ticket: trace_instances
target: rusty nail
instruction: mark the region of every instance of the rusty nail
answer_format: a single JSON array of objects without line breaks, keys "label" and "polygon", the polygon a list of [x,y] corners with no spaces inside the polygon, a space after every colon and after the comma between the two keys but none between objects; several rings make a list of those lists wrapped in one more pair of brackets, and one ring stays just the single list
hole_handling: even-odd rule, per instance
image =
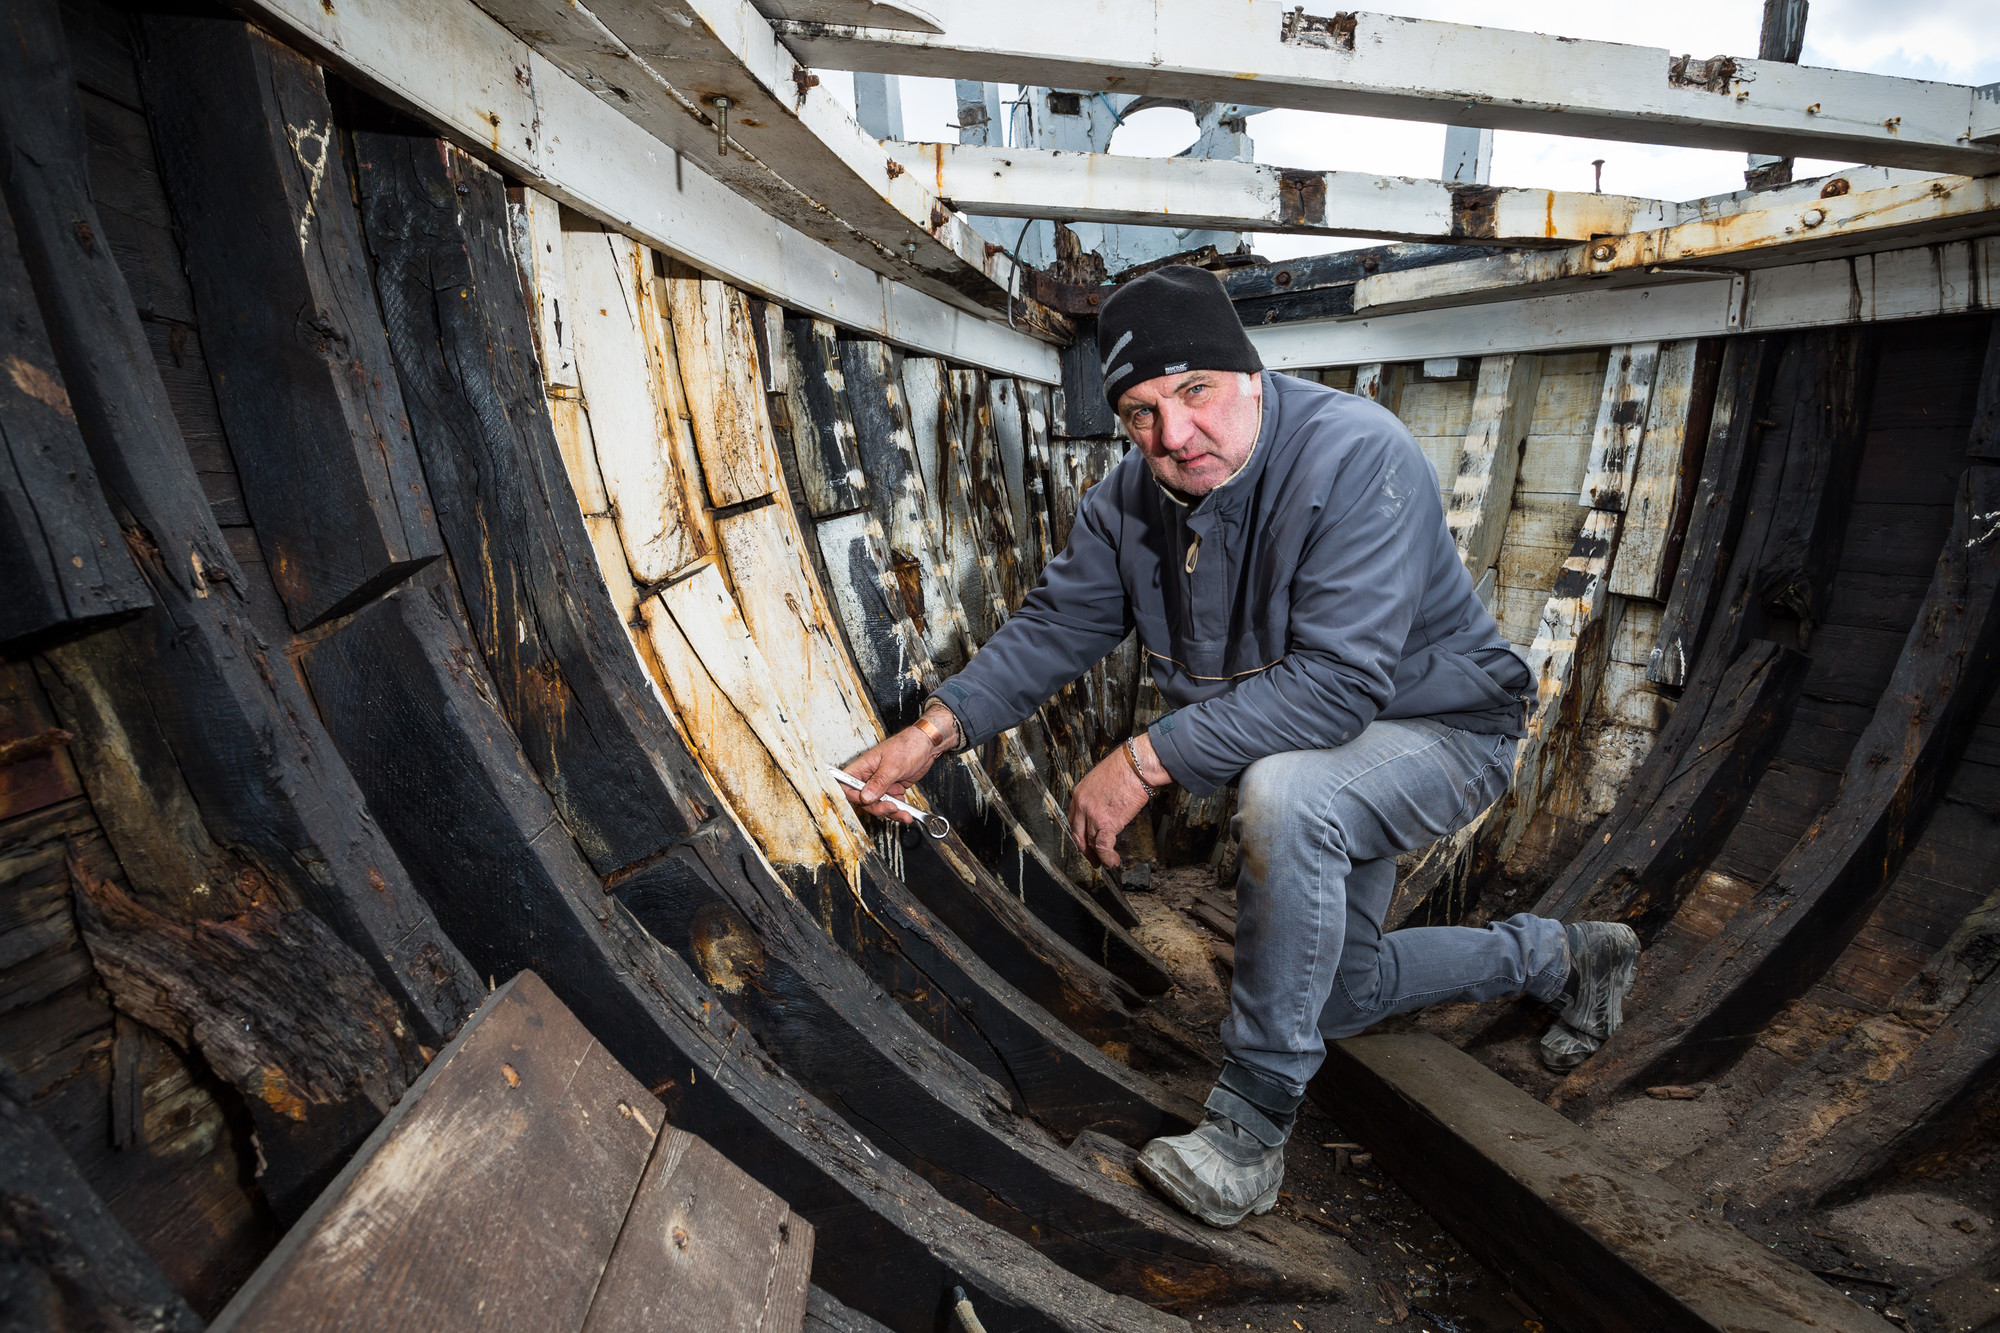
[{"label": "rusty nail", "polygon": [[687,1249],[690,1242],[689,1233],[682,1227],[676,1226],[672,1228],[671,1235],[676,1248],[683,1250]]},{"label": "rusty nail", "polygon": [[1275,284],[1282,287],[1289,286],[1292,281],[1292,274],[1286,270],[1280,270],[1275,276],[1274,280]]},{"label": "rusty nail", "polygon": [[726,158],[728,151],[728,113],[733,103],[728,96],[716,96],[711,103],[716,112],[718,155]]}]

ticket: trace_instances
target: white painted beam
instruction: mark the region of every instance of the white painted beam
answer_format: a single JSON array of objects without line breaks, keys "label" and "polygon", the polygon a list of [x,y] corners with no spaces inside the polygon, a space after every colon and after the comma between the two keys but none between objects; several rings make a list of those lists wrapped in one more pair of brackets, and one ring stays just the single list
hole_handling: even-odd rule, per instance
[{"label": "white painted beam", "polygon": [[1452,187],[1440,181],[1348,171],[1295,171],[1256,163],[1192,157],[1160,158],[936,143],[884,145],[907,170],[959,209],[976,215],[1376,237],[1395,240],[1459,240],[1536,244],[1663,227],[1676,220],[1678,205],[1626,196],[1488,187]]},{"label": "white painted beam", "polygon": [[2000,168],[2000,149],[1973,141],[1974,91],[1971,87],[1749,59],[1680,57],[1664,49],[1362,13],[1310,14],[1290,0],[1012,0],[936,0],[943,35],[784,22],[775,25],[781,38],[806,65],[1229,102],[1252,97],[1260,105],[1609,139],[1909,166],[1971,174]]},{"label": "white painted beam", "polygon": [[931,9],[906,3],[901,0],[757,0],[756,8],[768,18],[794,20],[803,22],[856,24],[864,26],[932,32],[943,31]]},{"label": "white painted beam", "polygon": [[330,9],[315,0],[244,0],[246,9],[363,88],[413,113],[459,144],[563,203],[700,268],[783,304],[924,352],[1049,384],[1061,379],[1056,351],[1024,333],[897,283],[792,227],[730,190],[610,106],[465,0],[345,0]]},{"label": "white painted beam", "polygon": [[[480,8],[619,113],[764,211],[867,266],[946,301],[976,309],[1004,309],[1019,281],[1011,260],[989,250],[983,237],[888,159],[878,141],[774,40],[768,21],[744,0],[475,0]],[[441,8],[467,0],[440,0]]]},{"label": "white painted beam", "polygon": [[1613,280],[1650,282],[1680,267],[1750,269],[1830,255],[1907,246],[1912,240],[2000,231],[2000,177],[1972,178],[1949,176],[1824,197],[1621,236],[1610,235],[1559,250],[1486,256],[1464,262],[1365,277],[1356,286],[1354,311],[1380,314],[1539,294]]},{"label": "white painted beam", "polygon": [[1757,270],[1742,276],[1747,293],[1739,311],[1728,277],[1707,277],[1652,287],[1594,287],[1583,291],[1494,302],[1478,306],[1250,327],[1248,333],[1266,367],[1279,370],[1411,361],[1444,356],[1485,356],[1518,351],[1548,351],[1907,318],[2000,309],[2000,236]]}]

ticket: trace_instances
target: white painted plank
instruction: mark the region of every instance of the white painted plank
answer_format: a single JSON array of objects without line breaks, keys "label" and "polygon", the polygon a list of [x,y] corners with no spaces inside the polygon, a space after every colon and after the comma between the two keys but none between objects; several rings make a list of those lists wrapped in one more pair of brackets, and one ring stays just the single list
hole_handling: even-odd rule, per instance
[{"label": "white painted plank", "polygon": [[[1662,574],[1672,524],[1685,480],[1686,447],[1700,346],[1695,340],[1681,340],[1661,345],[1655,381],[1625,509],[1626,520],[1608,584],[1612,593],[1634,598],[1663,599]],[[1635,608],[1626,615],[1627,624],[1641,619]]]},{"label": "white painted plank", "polygon": [[934,183],[936,193],[973,215],[1305,234],[1350,235],[1405,241],[1477,239],[1502,243],[1577,240],[1663,227],[1677,220],[1675,204],[1617,195],[1511,188],[1459,190],[1442,181],[1348,171],[1296,171],[1258,163],[1195,157],[1163,158],[943,143],[885,145],[904,167]]},{"label": "white painted plank", "polygon": [[585,393],[603,488],[615,509],[634,576],[645,585],[668,579],[709,552],[695,517],[700,498],[687,495],[673,466],[675,418],[660,393],[667,373],[650,353],[646,328],[651,304],[646,292],[652,260],[644,248],[618,233],[579,231],[566,236],[566,270],[574,302],[579,377]]},{"label": "white painted plank", "polygon": [[246,9],[365,89],[411,111],[446,136],[564,204],[795,310],[810,312],[925,352],[1051,384],[1061,377],[1055,349],[997,319],[981,316],[892,280],[784,223],[703,172],[701,156],[680,157],[671,146],[636,125],[466,0],[345,0],[330,6],[315,0],[247,0]]},{"label": "white painted plank", "polygon": [[522,188],[518,202],[509,200],[508,212],[514,235],[518,262],[535,312],[537,351],[545,384],[552,389],[577,387],[572,321],[569,313],[559,204],[537,190]]},{"label": "white painted plank", "polygon": [[1285,0],[1133,6],[1106,0],[1022,0],[998,6],[962,1],[943,9],[944,35],[778,23],[778,36],[809,66],[1070,88],[1116,87],[1121,92],[1219,102],[1240,101],[1251,78],[1259,105],[1586,137],[1973,172],[1992,169],[2000,154],[1969,139],[1975,96],[1971,87],[1749,59],[1677,60],[1665,49],[1364,13],[1317,19]]},{"label": "white painted plank", "polygon": [[572,487],[586,516],[606,515],[610,509],[610,501],[601,476],[587,413],[580,395],[551,393],[548,402],[554,434]]},{"label": "white painted plank", "polygon": [[1625,512],[1638,459],[1659,360],[1660,344],[1648,342],[1622,345],[1611,348],[1579,502],[1591,508]]},{"label": "white painted plank", "polygon": [[719,508],[771,495],[784,485],[770,427],[747,298],[723,282],[682,273],[662,280],[686,401],[710,502]]},{"label": "white painted plank", "polygon": [[1469,572],[1478,579],[1498,558],[1514,490],[1521,449],[1531,423],[1541,372],[1540,358],[1526,354],[1509,354],[1482,359],[1466,436],[1451,485],[1447,524]]},{"label": "white painted plank", "polygon": [[1556,351],[1636,341],[1661,341],[2000,309],[2000,238],[1986,237],[1863,256],[1757,270],[1748,274],[1746,309],[1741,321],[1731,319],[1730,280],[1723,278],[1690,279],[1659,287],[1608,287],[1445,310],[1255,326],[1246,330],[1266,366],[1276,371],[1455,355],[1484,356],[1513,351]]}]

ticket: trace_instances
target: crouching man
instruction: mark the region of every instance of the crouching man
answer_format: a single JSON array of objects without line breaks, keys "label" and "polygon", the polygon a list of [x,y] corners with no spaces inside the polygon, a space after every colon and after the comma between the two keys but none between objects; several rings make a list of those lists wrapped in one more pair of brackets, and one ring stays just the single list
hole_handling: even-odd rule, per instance
[{"label": "crouching man", "polygon": [[1103,304],[1098,339],[1106,393],[1136,448],[1081,503],[1070,542],[1014,617],[927,704],[921,719],[848,765],[867,785],[849,798],[878,816],[943,753],[979,744],[1021,720],[1137,630],[1153,680],[1175,710],[1104,758],[1073,791],[1070,829],[1099,863],[1116,864],[1116,836],[1170,782],[1201,796],[1238,781],[1238,919],[1230,1014],[1220,1031],[1227,1058],[1197,1130],[1149,1142],[1138,1157],[1139,1174],[1184,1210],[1218,1227],[1273,1208],[1283,1173],[1283,1147],[1328,1039],[1356,1034],[1384,1017],[1435,1003],[1530,996],[1560,1010],[1540,1049],[1553,1068],[1577,1065],[1616,1028],[1639,948],[1625,925],[1561,922],[1524,914],[1485,927],[1382,930],[1400,855],[1452,834],[1494,802],[1510,784],[1532,680],[1478,599],[1446,526],[1435,474],[1397,417],[1370,401],[1264,370],[1217,278],[1204,270],[1171,266],[1123,285]]}]

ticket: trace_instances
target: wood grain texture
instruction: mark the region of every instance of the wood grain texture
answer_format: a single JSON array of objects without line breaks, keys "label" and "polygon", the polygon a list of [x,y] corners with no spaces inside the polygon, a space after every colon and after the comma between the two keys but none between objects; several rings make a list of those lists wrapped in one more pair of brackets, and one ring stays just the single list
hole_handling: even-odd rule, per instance
[{"label": "wood grain texture", "polygon": [[104,243],[85,170],[83,135],[55,5],[39,3],[19,9],[0,52],[0,150],[10,163],[4,186],[31,277],[85,442],[113,507],[148,537],[133,550],[156,601],[156,609],[115,629],[150,720],[168,739],[189,788],[202,793],[202,817],[217,839],[253,859],[265,876],[328,923],[404,1006],[421,1040],[442,1040],[471,1005],[473,974],[422,902],[380,831],[364,817],[365,799],[332,747],[296,674],[272,659],[249,614],[244,573],[222,536],[190,460],[122,275]]},{"label": "wood grain texture", "polygon": [[1482,358],[1471,417],[1447,507],[1447,523],[1468,569],[1476,578],[1497,561],[1513,496],[1515,479],[1533,415],[1541,369],[1541,359],[1528,353]]},{"label": "wood grain texture", "polygon": [[793,426],[793,442],[804,491],[802,498],[814,518],[854,512],[868,501],[868,488],[856,443],[836,327],[828,321],[796,316],[785,319],[783,349],[787,372],[785,393]]},{"label": "wood grain texture", "polygon": [[1350,1039],[1330,1044],[1327,1065],[1311,1086],[1311,1096],[1371,1150],[1380,1164],[1468,1246],[1550,1317],[1579,1328],[1638,1328],[1714,1332],[1751,1328],[1777,1333],[1823,1330],[1886,1333],[1887,1322],[1700,1207],[1698,1201],[1600,1145],[1590,1135],[1458,1050],[1425,1034],[1391,1034]]},{"label": "wood grain texture", "polygon": [[11,219],[0,215],[0,326],[10,330],[0,389],[0,438],[8,465],[0,470],[0,581],[9,591],[0,602],[0,646],[17,653],[63,636],[87,631],[150,606],[153,598],[133,564],[123,536],[99,486],[34,297]]},{"label": "wood grain texture", "polygon": [[678,266],[663,282],[665,302],[680,363],[687,404],[710,504],[719,508],[771,495],[781,474],[772,447],[747,297],[735,288]]},{"label": "wood grain texture", "polygon": [[114,1329],[145,1333],[196,1333],[204,1326],[141,1248],[109,1212],[31,1105],[31,1093],[10,1068],[0,1061],[0,1197],[0,1214],[9,1242],[0,1255],[0,1317],[10,1326],[61,1333]]},{"label": "wood grain texture", "polygon": [[442,549],[370,286],[368,264],[352,202],[347,158],[318,67],[255,28],[233,20],[160,16],[145,20],[141,73],[218,402],[269,569],[295,628],[307,629],[351,611],[437,557]]},{"label": "wood grain texture", "polygon": [[1587,1066],[1559,1090],[1574,1103],[1647,1078],[1654,1083],[1695,1081],[1741,1052],[1752,1033],[1823,973],[1862,925],[1930,816],[1938,783],[1993,686],[1992,659],[2000,649],[2000,545],[1993,537],[2000,500],[2000,469],[1973,466],[1966,474],[1930,592],[1874,715],[1853,751],[1836,796],[1761,889],[1640,1017],[1613,1035]]},{"label": "wood grain texture", "polygon": [[683,1330],[687,1333],[793,1333],[805,1319],[814,1234],[812,1226],[709,1145],[670,1126],[662,1127],[583,1324],[584,1333],[636,1333],[640,1330]]},{"label": "wood grain texture", "polygon": [[1661,344],[1652,396],[1646,411],[1643,439],[1630,481],[1619,552],[1611,570],[1609,590],[1623,596],[1665,601],[1682,545],[1676,541],[1677,520],[1684,511],[1684,491],[1691,491],[1707,437],[1722,349],[1718,340],[1681,340]]},{"label": "wood grain texture", "polygon": [[510,210],[511,230],[522,282],[532,304],[535,345],[544,382],[553,389],[578,389],[575,344],[575,315],[568,296],[560,206],[549,196],[531,188],[518,187],[508,192],[519,200]]},{"label": "wood grain texture", "polygon": [[1611,348],[1600,403],[1590,443],[1580,502],[1590,508],[1626,512],[1639,459],[1662,348],[1659,343],[1635,343]]},{"label": "wood grain texture", "polygon": [[530,315],[509,254],[508,214],[500,178],[465,154],[428,137],[361,131],[354,136],[356,174],[382,315],[444,536],[454,561],[472,627],[511,727],[594,868],[605,874],[659,852],[705,818],[705,780],[685,754],[660,746],[640,717],[653,694],[597,571],[570,477],[575,467],[595,476],[594,454],[571,461],[554,433],[536,369]]},{"label": "wood grain texture", "polygon": [[651,253],[623,236],[579,225],[564,234],[565,273],[574,316],[577,368],[604,486],[615,511],[635,580],[647,586],[670,578],[710,552],[698,516],[704,497],[685,488],[672,462],[683,451],[684,410],[677,365],[670,362],[671,342],[663,339],[654,297]]},{"label": "wood grain texture", "polygon": [[657,1103],[531,971],[497,989],[215,1322],[219,1330],[338,1330],[377,1327],[389,1311],[399,1327],[580,1329],[659,1132]]},{"label": "wood grain texture", "polygon": [[1985,359],[1978,386],[1974,418],[1968,450],[1969,456],[1980,459],[2000,460],[2000,317],[1996,317],[1992,323],[1987,342]]}]

